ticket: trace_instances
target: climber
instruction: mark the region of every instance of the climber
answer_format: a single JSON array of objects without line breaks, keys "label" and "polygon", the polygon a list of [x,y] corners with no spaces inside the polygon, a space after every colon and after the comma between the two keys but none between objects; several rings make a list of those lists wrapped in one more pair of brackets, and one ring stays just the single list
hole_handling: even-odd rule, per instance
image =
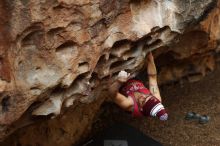
[{"label": "climber", "polygon": [[163,121],[167,120],[168,116],[167,112],[166,112],[164,107],[161,103],[161,98],[160,93],[157,82],[157,71],[155,66],[154,59],[152,53],[149,53],[147,57],[147,70],[149,81],[149,90],[145,87],[141,81],[131,77],[127,72],[123,71],[122,71],[118,74],[118,78],[116,82],[111,85],[109,89],[112,94],[112,98],[114,102],[124,110],[132,112],[132,116],[137,117],[144,116],[148,116],[157,117],[161,120]]}]

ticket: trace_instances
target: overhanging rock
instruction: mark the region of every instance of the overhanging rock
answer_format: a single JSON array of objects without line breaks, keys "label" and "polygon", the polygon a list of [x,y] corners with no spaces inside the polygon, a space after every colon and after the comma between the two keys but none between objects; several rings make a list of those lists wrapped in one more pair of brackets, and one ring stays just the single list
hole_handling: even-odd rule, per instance
[{"label": "overhanging rock", "polygon": [[[91,121],[100,104],[104,101],[104,96],[100,97],[107,87],[108,83],[114,81],[115,77],[120,70],[125,70],[135,75],[143,66],[145,62],[145,57],[148,52],[160,48],[165,48],[161,51],[157,51],[157,57],[164,52],[170,51],[169,47],[175,48],[179,44],[178,39],[185,39],[179,35],[185,32],[187,36],[186,28],[190,28],[192,24],[196,24],[207,16],[209,11],[215,8],[217,1],[213,0],[206,0],[194,1],[184,0],[180,1],[174,0],[119,0],[96,0],[92,1],[88,0],[56,0],[34,1],[17,0],[11,1],[4,0],[0,2],[1,21],[0,30],[5,37],[0,37],[1,48],[0,49],[0,89],[1,95],[0,99],[1,103],[0,108],[0,138],[3,139],[9,134],[18,128],[34,122],[33,117],[51,115],[55,116],[60,115],[59,120],[54,123],[63,125],[59,122],[65,114],[64,110],[70,108],[72,112],[77,111],[76,108],[84,108],[87,106],[82,106],[74,108],[70,105],[85,103],[91,106],[97,102],[96,108],[90,114],[89,119],[81,119],[82,123],[77,126],[82,128],[77,134],[69,136],[72,141],[77,141],[83,133],[85,128]],[[162,70],[168,77],[160,77],[161,82],[172,79],[163,67]],[[79,119],[84,113],[74,115],[73,121]],[[178,56],[177,54],[176,58],[185,58],[190,56]],[[171,51],[178,54],[178,48]],[[73,126],[71,132],[76,131]],[[65,116],[72,115],[68,112]]]}]

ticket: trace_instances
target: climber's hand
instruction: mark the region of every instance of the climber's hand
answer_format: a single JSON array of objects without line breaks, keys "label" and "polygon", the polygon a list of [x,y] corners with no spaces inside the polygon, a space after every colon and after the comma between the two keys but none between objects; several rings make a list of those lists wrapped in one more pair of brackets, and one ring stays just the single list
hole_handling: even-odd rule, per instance
[{"label": "climber's hand", "polygon": [[112,81],[114,82],[109,82],[108,85],[108,90],[112,98],[114,98],[119,91],[119,89],[123,83],[127,81],[129,79],[130,75],[130,73],[128,73],[125,71],[120,71],[116,79],[117,80]]},{"label": "climber's hand", "polygon": [[128,73],[125,71],[120,71],[118,75],[118,76],[117,80],[121,82],[125,82],[129,79],[130,75],[130,73]]}]

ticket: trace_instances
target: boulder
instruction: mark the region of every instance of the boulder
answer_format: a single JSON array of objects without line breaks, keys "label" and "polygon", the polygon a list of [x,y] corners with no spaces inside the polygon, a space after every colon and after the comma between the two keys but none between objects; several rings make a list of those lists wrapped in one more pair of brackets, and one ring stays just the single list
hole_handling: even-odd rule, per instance
[{"label": "boulder", "polygon": [[58,145],[67,146],[74,144],[86,135],[100,106],[109,96],[107,90],[109,85],[115,81],[119,72],[124,70],[135,76],[146,64],[145,58],[149,51],[153,51],[159,71],[159,83],[164,84],[183,79],[195,82],[215,68],[215,63],[218,59],[220,33],[219,8],[220,2],[215,0],[184,0],[180,1],[174,0],[79,0],[44,0],[40,1],[32,0],[1,0],[0,5],[1,19],[0,28],[0,94],[0,139],[3,140],[19,128],[15,134],[7,138],[2,145],[36,145],[47,146]]}]

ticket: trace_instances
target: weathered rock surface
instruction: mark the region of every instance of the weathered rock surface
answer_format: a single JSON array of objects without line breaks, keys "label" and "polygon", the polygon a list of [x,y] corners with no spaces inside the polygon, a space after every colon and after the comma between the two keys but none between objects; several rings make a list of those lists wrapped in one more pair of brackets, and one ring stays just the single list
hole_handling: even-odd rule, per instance
[{"label": "weathered rock surface", "polygon": [[[88,131],[96,111],[107,96],[106,88],[109,82],[113,82],[119,70],[125,70],[135,75],[144,66],[146,54],[153,49],[159,69],[159,80],[161,84],[180,79],[184,77],[190,81],[195,81],[214,69],[219,49],[220,27],[219,1],[211,0],[184,0],[180,1],[174,0],[119,0],[99,0],[44,0],[40,1],[30,0],[15,0],[11,1],[3,0],[0,4],[0,33],[0,90],[1,94],[0,101],[0,138],[3,139],[15,130],[30,124],[35,124],[18,131],[11,139],[17,137],[17,140],[6,140],[3,145],[58,145],[67,146],[78,141]],[[50,117],[55,117],[51,120],[46,120]]]}]

